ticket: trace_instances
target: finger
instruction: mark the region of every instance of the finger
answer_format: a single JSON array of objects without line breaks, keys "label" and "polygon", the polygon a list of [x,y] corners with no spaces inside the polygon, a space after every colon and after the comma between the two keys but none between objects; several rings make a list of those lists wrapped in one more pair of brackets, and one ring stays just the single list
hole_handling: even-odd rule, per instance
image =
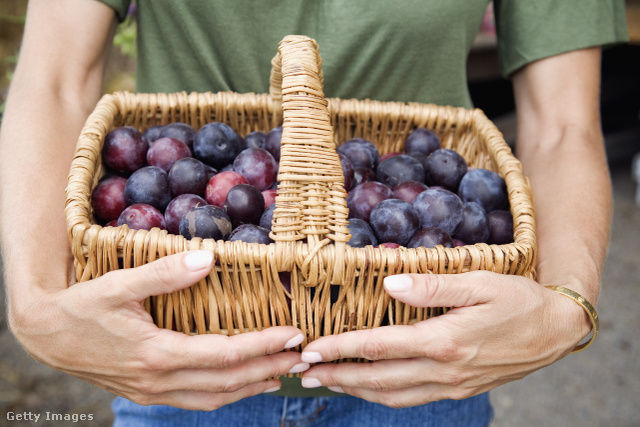
[{"label": "finger", "polygon": [[385,391],[396,390],[416,386],[435,379],[433,373],[435,364],[421,359],[394,359],[367,363],[345,363],[316,365],[305,372],[302,378],[302,386],[306,388],[327,387],[359,388],[377,391]]},{"label": "finger", "polygon": [[152,262],[132,269],[116,270],[108,273],[95,280],[101,284],[109,280],[109,286],[106,290],[113,293],[113,300],[117,303],[132,301],[141,301],[150,296],[170,293],[190,286],[207,276],[213,266],[213,255],[212,251],[199,250],[176,254],[164,257]]},{"label": "finger", "polygon": [[158,329],[157,334],[151,341],[145,353],[145,362],[150,369],[163,371],[190,368],[230,368],[256,357],[277,353],[298,346],[305,338],[299,329],[289,326],[270,327],[262,331],[251,332],[230,336],[207,334],[190,336],[185,334],[164,329]]},{"label": "finger", "polygon": [[384,280],[384,288],[391,297],[415,307],[464,307],[488,302],[494,299],[499,289],[499,285],[504,284],[503,277],[494,273],[477,271],[458,274],[406,274],[387,276]]},{"label": "finger", "polygon": [[357,388],[375,391],[386,391],[399,390],[428,383],[449,386],[476,386],[486,382],[487,378],[482,371],[473,371],[465,364],[464,366],[442,363],[429,359],[416,359],[399,359],[379,361],[371,363],[345,363],[316,365],[305,372],[302,378],[302,386],[306,388],[313,388],[322,386],[329,387]]},{"label": "finger", "polygon": [[369,360],[377,360],[421,357],[425,355],[424,349],[426,344],[426,339],[435,340],[431,336],[435,335],[439,330],[430,331],[425,322],[411,325],[387,326],[365,330],[355,331],[322,337],[308,344],[302,352],[302,361],[309,363],[317,363],[348,358],[363,358]]},{"label": "finger", "polygon": [[176,390],[184,390],[227,393],[234,392],[251,384],[265,381],[270,378],[280,377],[289,373],[296,373],[303,372],[309,368],[309,364],[300,361],[300,353],[288,352],[255,358],[229,369],[185,369],[171,372],[152,386],[154,390],[165,392]]},{"label": "finger", "polygon": [[228,393],[213,393],[196,391],[182,390],[168,392],[158,395],[125,397],[141,405],[166,405],[189,410],[198,410],[211,411],[245,398],[259,394],[277,391],[281,386],[280,380],[269,380],[248,385],[236,391]]},{"label": "finger", "polygon": [[415,406],[446,399],[461,400],[480,394],[493,388],[500,384],[496,384],[479,387],[473,387],[469,388],[430,383],[398,390],[383,391],[379,391],[357,388],[343,387],[344,393],[372,402],[377,403],[394,408],[402,408]]}]

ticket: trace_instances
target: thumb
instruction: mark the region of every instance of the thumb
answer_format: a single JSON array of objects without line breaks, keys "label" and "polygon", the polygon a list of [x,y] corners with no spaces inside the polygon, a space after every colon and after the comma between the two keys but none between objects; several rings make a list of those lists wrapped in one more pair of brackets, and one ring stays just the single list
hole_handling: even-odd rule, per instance
[{"label": "thumb", "polygon": [[198,250],[166,256],[147,264],[131,269],[117,270],[106,274],[100,279],[112,281],[111,286],[118,290],[116,299],[122,302],[134,300],[141,301],[150,296],[170,293],[191,286],[208,275],[213,267],[213,252],[204,250]]},{"label": "thumb", "polygon": [[384,280],[384,288],[391,297],[415,307],[464,307],[488,302],[494,299],[496,291],[491,278],[495,273],[483,272],[470,272],[457,274],[404,274],[388,276]]}]

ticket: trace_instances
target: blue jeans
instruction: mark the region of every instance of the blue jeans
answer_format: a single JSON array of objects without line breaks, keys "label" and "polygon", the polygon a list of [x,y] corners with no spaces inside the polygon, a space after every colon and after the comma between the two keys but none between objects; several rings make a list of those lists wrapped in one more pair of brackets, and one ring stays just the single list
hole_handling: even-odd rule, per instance
[{"label": "blue jeans", "polygon": [[446,400],[435,402],[425,405],[400,409],[394,409],[350,396],[298,398],[268,395],[259,395],[245,399],[210,412],[185,410],[166,406],[141,406],[121,398],[116,398],[112,405],[115,416],[114,426],[132,427],[217,426],[233,427],[276,426],[292,427],[313,426],[349,427],[398,426],[407,427],[488,426],[493,416],[493,410],[490,404],[488,393],[460,401]]}]

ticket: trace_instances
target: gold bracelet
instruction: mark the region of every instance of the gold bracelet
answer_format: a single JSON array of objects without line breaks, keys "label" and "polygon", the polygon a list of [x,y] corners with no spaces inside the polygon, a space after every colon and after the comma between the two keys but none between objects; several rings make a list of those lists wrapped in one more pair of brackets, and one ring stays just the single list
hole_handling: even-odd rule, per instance
[{"label": "gold bracelet", "polygon": [[558,286],[544,286],[577,302],[585,311],[588,315],[592,324],[592,336],[589,341],[578,345],[570,352],[572,353],[576,353],[585,349],[593,343],[599,331],[599,320],[598,315],[594,307],[583,297],[578,293],[570,289]]}]

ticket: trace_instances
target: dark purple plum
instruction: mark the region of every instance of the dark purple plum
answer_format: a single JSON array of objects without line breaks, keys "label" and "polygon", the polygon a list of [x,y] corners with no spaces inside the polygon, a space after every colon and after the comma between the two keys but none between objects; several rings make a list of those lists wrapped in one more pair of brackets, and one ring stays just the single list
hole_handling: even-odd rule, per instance
[{"label": "dark purple plum", "polygon": [[471,169],[463,176],[458,189],[458,194],[463,201],[467,202],[472,201],[478,203],[488,212],[495,210],[504,209],[508,203],[508,196],[505,181],[495,172],[485,169]]},{"label": "dark purple plum", "polygon": [[354,167],[354,173],[353,180],[351,189],[363,183],[377,180],[376,179],[376,173],[371,169],[363,167]]},{"label": "dark purple plum", "polygon": [[220,168],[220,172],[234,171],[233,164],[232,162],[221,169]]},{"label": "dark purple plum", "polygon": [[159,135],[159,138],[168,137],[174,138],[179,140],[186,144],[192,154],[193,152],[193,144],[195,133],[195,131],[193,127],[186,123],[180,122],[175,122],[167,125],[163,127]]},{"label": "dark purple plum", "polygon": [[168,175],[163,169],[153,166],[146,166],[134,172],[127,181],[124,192],[125,198],[128,205],[139,204],[148,204],[163,212],[172,198],[169,186],[169,180]]},{"label": "dark purple plum", "polygon": [[266,229],[271,230],[272,226],[273,217],[276,206],[277,205],[273,204],[266,208],[260,218],[259,225],[261,227]]},{"label": "dark purple plum", "polygon": [[387,159],[398,155],[404,154],[406,154],[401,152],[395,151],[393,151],[381,156],[380,158],[380,162],[382,162]]},{"label": "dark purple plum", "polygon": [[441,229],[450,235],[454,234],[462,221],[463,217],[463,203],[456,194],[444,189],[433,189],[431,188],[419,194],[414,201],[413,205],[416,210],[421,221],[422,227],[436,227]]},{"label": "dark purple plum", "polygon": [[504,210],[495,210],[488,213],[487,214],[490,232],[489,238],[487,239],[487,243],[492,244],[508,244],[514,242],[513,225],[513,218],[511,212]]},{"label": "dark purple plum", "polygon": [[428,189],[427,185],[421,182],[415,181],[405,181],[392,188],[392,193],[394,198],[402,200],[411,203],[413,203],[415,199],[419,194]]},{"label": "dark purple plum", "polygon": [[489,237],[490,230],[486,212],[480,205],[474,202],[465,202],[463,205],[463,218],[461,224],[452,236],[452,237],[467,243],[470,244],[481,243],[485,243]]},{"label": "dark purple plum", "polygon": [[413,130],[405,140],[405,150],[406,154],[421,153],[428,155],[441,147],[441,143],[437,134],[431,130],[423,127],[420,127]]},{"label": "dark purple plum", "polygon": [[337,148],[337,152],[346,155],[352,162],[354,167],[364,167],[375,170],[380,162],[380,156],[377,147],[371,142],[362,138],[351,138],[345,142],[339,147]]},{"label": "dark purple plum", "polygon": [[264,149],[265,142],[267,134],[261,131],[253,131],[248,134],[244,137],[247,148],[259,148]]},{"label": "dark purple plum", "polygon": [[274,158],[267,150],[260,148],[248,148],[239,153],[233,162],[233,170],[242,175],[247,179],[248,183],[252,185],[261,191],[268,189],[275,183],[278,172],[278,163]]},{"label": "dark purple plum", "polygon": [[200,161],[194,158],[188,157],[179,160],[172,166],[168,174],[170,188],[173,198],[182,194],[193,194],[203,196],[209,179],[206,166]]},{"label": "dark purple plum", "polygon": [[258,224],[264,211],[264,198],[260,190],[249,184],[239,184],[230,189],[225,200],[224,207],[232,221],[234,228],[244,224]]},{"label": "dark purple plum", "polygon": [[206,124],[195,133],[193,147],[194,157],[211,166],[219,170],[232,162],[240,152],[243,146],[243,142],[238,134],[229,126],[220,122],[212,122]]},{"label": "dark purple plum", "polygon": [[466,162],[462,156],[456,152],[452,150],[442,148],[435,151],[429,155],[426,162],[427,166],[425,170],[426,182],[431,186],[440,186],[455,192],[457,191],[460,181],[467,171],[467,166]]},{"label": "dark purple plum", "polygon": [[213,176],[208,183],[205,190],[205,199],[208,203],[219,207],[223,207],[229,190],[233,187],[240,184],[248,184],[248,182],[244,176],[236,172],[230,171],[224,171]]},{"label": "dark purple plum", "polygon": [[371,227],[366,221],[356,218],[350,218],[348,227],[351,237],[347,244],[352,247],[361,248],[369,245],[374,246],[378,245],[377,239],[374,232]]},{"label": "dark purple plum", "polygon": [[190,210],[195,207],[207,205],[207,202],[200,196],[193,194],[181,194],[173,199],[168,205],[164,214],[166,225],[166,229],[172,234],[179,234],[179,228],[182,217]]},{"label": "dark purple plum", "polygon": [[231,233],[228,239],[230,241],[240,241],[248,243],[269,244],[274,242],[269,236],[270,230],[254,224],[243,224],[234,229]]},{"label": "dark purple plum", "polygon": [[263,148],[270,152],[276,161],[280,161],[281,151],[281,144],[282,134],[283,130],[281,125],[270,130],[267,134],[265,138],[264,146]]},{"label": "dark purple plum", "polygon": [[148,128],[143,132],[143,136],[146,141],[150,145],[156,140],[160,137],[160,133],[162,130],[164,126],[162,125],[156,125]]},{"label": "dark purple plum", "polygon": [[168,173],[175,162],[181,159],[191,157],[191,152],[188,146],[183,142],[177,139],[169,137],[161,137],[154,142],[149,148],[147,152],[147,164],[151,166],[155,166],[159,167]]},{"label": "dark purple plum", "polygon": [[111,177],[101,180],[92,192],[91,203],[94,213],[104,222],[108,222],[113,220],[117,220],[120,215],[127,205],[124,195],[124,190],[127,179],[116,176]]},{"label": "dark purple plum", "polygon": [[420,220],[416,211],[411,203],[397,199],[388,199],[382,201],[375,206],[371,212],[369,222],[379,242],[383,243],[390,242],[405,246],[420,227]]},{"label": "dark purple plum", "polygon": [[424,182],[425,178],[425,172],[421,163],[417,160],[409,155],[403,154],[391,157],[381,162],[377,169],[377,180],[382,183],[392,188],[405,181],[413,181]]},{"label": "dark purple plum", "polygon": [[369,220],[370,214],[375,205],[384,200],[392,198],[392,191],[388,186],[376,181],[364,183],[352,189],[348,194],[346,199],[350,218],[357,218],[365,221]]},{"label": "dark purple plum", "polygon": [[409,248],[417,248],[419,247],[434,248],[439,245],[448,248],[453,248],[454,246],[453,241],[449,234],[442,230],[436,227],[425,227],[414,234],[407,246]]},{"label": "dark purple plum", "polygon": [[343,172],[344,180],[344,188],[348,191],[351,189],[354,181],[354,168],[353,164],[349,158],[342,154],[338,153],[341,163]]},{"label": "dark purple plum", "polygon": [[421,152],[414,152],[414,153],[407,154],[417,160],[418,160],[423,167],[425,171],[425,178],[426,176],[426,171],[428,167],[427,162],[429,155],[425,154]]},{"label": "dark purple plum", "polygon": [[211,205],[206,205],[193,208],[184,215],[179,226],[179,233],[187,239],[191,239],[197,237],[204,239],[210,238],[216,240],[226,240],[232,231],[232,226],[230,218],[224,209]]},{"label": "dark purple plum", "polygon": [[128,174],[140,169],[146,165],[146,157],[149,146],[142,134],[134,127],[125,126],[116,128],[106,135],[102,151],[103,162],[110,168],[117,172]]},{"label": "dark purple plum", "polygon": [[273,213],[276,209],[276,205],[274,204],[264,210],[264,211],[260,217],[260,221],[258,224],[260,227],[265,228],[268,230],[271,230],[271,224],[273,221]]},{"label": "dark purple plum", "polygon": [[117,223],[118,226],[127,225],[129,228],[138,230],[142,229],[150,231],[153,228],[167,229],[163,214],[159,210],[152,206],[147,204],[134,204],[126,208],[119,217]]}]

